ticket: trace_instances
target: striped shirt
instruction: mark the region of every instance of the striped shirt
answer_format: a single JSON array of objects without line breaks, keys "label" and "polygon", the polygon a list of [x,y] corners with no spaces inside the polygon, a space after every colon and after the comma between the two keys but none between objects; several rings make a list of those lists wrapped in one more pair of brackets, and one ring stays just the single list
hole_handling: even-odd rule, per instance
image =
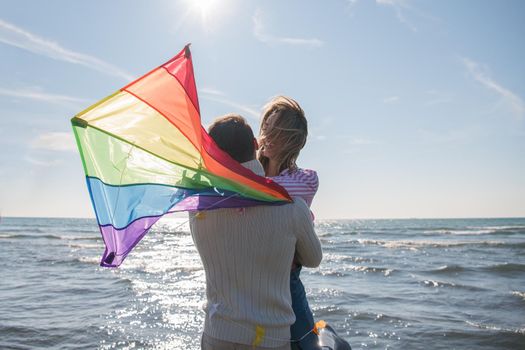
[{"label": "striped shirt", "polygon": [[307,204],[310,207],[318,188],[319,182],[317,174],[314,170],[297,168],[298,169],[290,173],[287,168],[278,175],[274,177],[271,177],[271,179],[286,189],[291,197],[301,197]]}]

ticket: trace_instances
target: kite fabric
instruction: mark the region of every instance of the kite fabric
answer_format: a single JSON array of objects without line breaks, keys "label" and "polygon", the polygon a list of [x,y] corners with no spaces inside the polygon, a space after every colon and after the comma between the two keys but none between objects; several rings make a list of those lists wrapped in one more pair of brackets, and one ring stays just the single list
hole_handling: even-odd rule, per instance
[{"label": "kite fabric", "polygon": [[244,207],[265,204],[282,204],[292,201],[285,189],[268,179],[256,175],[238,163],[218,147],[201,125],[200,113],[189,45],[172,59],[75,116],[71,121],[84,168],[89,192],[106,249],[101,260],[101,266],[112,267],[119,266],[131,250],[142,238],[154,223],[167,213],[194,210],[207,210],[229,207]]}]

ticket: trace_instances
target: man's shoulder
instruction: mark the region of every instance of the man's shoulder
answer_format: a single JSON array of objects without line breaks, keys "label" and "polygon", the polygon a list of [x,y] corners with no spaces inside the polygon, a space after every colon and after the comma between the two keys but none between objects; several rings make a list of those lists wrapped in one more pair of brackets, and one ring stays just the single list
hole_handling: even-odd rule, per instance
[{"label": "man's shoulder", "polygon": [[303,198],[298,197],[294,197],[292,202],[286,204],[280,205],[267,206],[253,207],[256,208],[262,208],[260,209],[255,209],[255,212],[264,212],[273,216],[277,218],[282,217],[301,217],[303,216],[310,217],[310,210],[307,204]]},{"label": "man's shoulder", "polygon": [[227,223],[237,225],[243,225],[247,220],[252,221],[274,223],[296,222],[304,217],[310,218],[310,209],[304,200],[299,197],[295,197],[292,202],[280,205],[261,205],[243,208],[223,208],[209,211],[199,212],[189,212],[190,222],[203,223],[208,221],[217,223],[217,220],[222,223]]}]

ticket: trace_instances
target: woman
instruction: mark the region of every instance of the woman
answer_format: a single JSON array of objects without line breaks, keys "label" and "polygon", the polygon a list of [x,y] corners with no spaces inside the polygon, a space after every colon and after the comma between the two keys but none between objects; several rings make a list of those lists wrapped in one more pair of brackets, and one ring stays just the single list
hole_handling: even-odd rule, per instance
[{"label": "woman", "polygon": [[[284,96],[279,96],[272,99],[267,105],[264,110],[260,128],[259,143],[260,147],[258,157],[265,170],[265,175],[284,187],[292,197],[301,198],[310,206],[318,188],[318,180],[317,173],[313,170],[299,168],[296,163],[300,150],[304,147],[307,137],[307,121],[303,110],[295,100]],[[292,300],[292,306],[297,320],[291,327],[292,348],[305,350],[310,349],[319,349],[317,335],[312,332],[314,325],[313,315],[308,304],[303,284],[300,279],[301,266],[295,263],[292,267],[290,284]]]}]

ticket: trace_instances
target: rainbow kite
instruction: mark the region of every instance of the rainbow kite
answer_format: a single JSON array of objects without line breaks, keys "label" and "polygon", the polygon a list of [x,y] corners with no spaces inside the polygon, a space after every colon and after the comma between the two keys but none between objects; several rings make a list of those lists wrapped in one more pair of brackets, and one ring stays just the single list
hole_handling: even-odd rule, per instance
[{"label": "rainbow kite", "polygon": [[290,201],[290,197],[284,189],[270,180],[256,175],[236,162],[217,146],[201,125],[199,106],[189,45],[169,61],[80,113],[71,120],[86,176],[88,188],[106,248],[101,261],[101,266],[114,267],[119,266],[133,247],[137,244],[155,222],[168,212],[214,209],[228,207],[241,207],[265,204],[282,204]]}]

